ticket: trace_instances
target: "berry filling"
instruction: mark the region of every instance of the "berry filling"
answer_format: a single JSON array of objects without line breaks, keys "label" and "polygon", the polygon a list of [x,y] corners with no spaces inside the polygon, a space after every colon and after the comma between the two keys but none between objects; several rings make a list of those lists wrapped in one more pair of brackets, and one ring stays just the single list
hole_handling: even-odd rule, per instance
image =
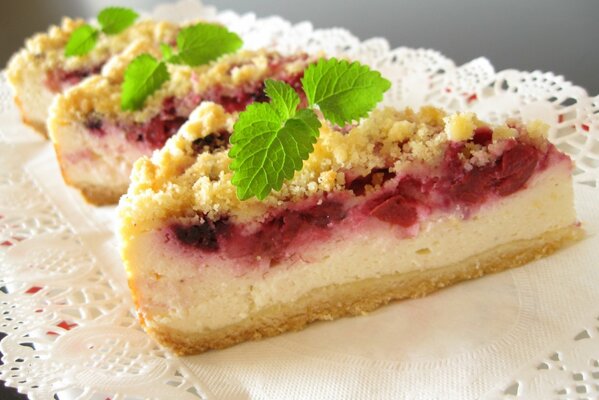
[{"label": "berry filling", "polygon": [[[210,101],[222,105],[227,112],[236,112],[243,111],[250,103],[267,101],[268,99],[264,93],[264,83],[260,81],[258,85],[226,90],[221,87],[215,87],[202,95],[192,94],[180,101],[172,97],[165,99],[162,106],[162,111],[148,122],[143,124],[136,124],[126,129],[126,138],[131,142],[144,143],[152,149],[157,149],[163,147],[168,138],[174,135],[187,120],[192,110],[203,101]],[[287,79],[299,82],[304,73],[301,73]]]},{"label": "berry filling", "polygon": [[210,153],[227,148],[229,145],[229,140],[231,133],[227,131],[223,130],[218,132],[212,133],[202,138],[197,139],[192,142],[192,148],[196,154],[200,154],[206,152]]},{"label": "berry filling", "polygon": [[94,74],[98,74],[101,70],[104,64],[103,62],[97,65],[89,68],[84,68],[76,70],[68,71],[61,69],[56,69],[51,71],[47,71],[45,83],[49,90],[54,93],[61,93],[66,89],[80,82],[87,77]]},{"label": "berry filling", "polygon": [[[247,87],[233,92],[228,91],[224,91],[222,87],[217,86],[201,96],[203,101],[211,101],[221,105],[229,113],[240,112],[246,109],[248,105],[254,102],[264,102],[268,101],[265,91],[265,85],[263,81],[255,85]],[[293,87],[298,93],[303,102],[306,97],[301,88],[301,79],[303,76],[303,72],[292,75],[283,74],[285,75],[272,78],[283,81]]]},{"label": "berry filling", "polygon": [[159,114],[155,116],[149,121],[143,124],[135,124],[125,129],[126,135],[126,139],[130,142],[142,143],[153,149],[157,149],[163,147],[167,140],[176,133],[179,129],[187,120],[189,113],[182,115],[178,114],[178,108],[174,97],[167,97],[162,104],[162,110]]},{"label": "berry filling", "polygon": [[[147,122],[130,124],[118,127],[125,132],[126,139],[130,142],[140,144],[152,150],[162,148],[167,140],[176,133],[187,120],[192,110],[204,101],[210,101],[222,105],[228,113],[244,111],[250,103],[269,101],[264,91],[264,82],[260,81],[235,88],[228,88],[217,85],[201,94],[191,93],[182,98],[169,97],[163,100],[161,111]],[[284,68],[287,63],[300,59],[305,59],[304,54],[270,61],[269,65],[270,71],[270,79],[282,80],[292,86],[298,93],[305,103],[305,95],[301,89],[301,80],[304,71],[292,74],[287,73]],[[84,124],[91,134],[102,136],[107,132],[101,120],[97,114],[91,113]],[[220,148],[225,147],[221,142],[213,144],[208,144],[208,148]],[[228,140],[228,136],[219,135]]]},{"label": "berry filling", "polygon": [[323,201],[322,203],[300,210],[287,211],[274,216],[267,221],[255,232],[248,234],[244,232],[244,227],[230,223],[226,218],[215,222],[206,219],[203,223],[185,226],[176,223],[171,228],[179,242],[208,253],[220,251],[230,258],[243,258],[248,257],[254,259],[259,256],[263,259],[270,260],[270,264],[276,264],[287,255],[286,251],[302,233],[309,233],[311,239],[324,239],[330,234],[331,228],[339,222],[346,218],[347,214],[341,202],[333,201]]},{"label": "berry filling", "polygon": [[[420,220],[434,211],[449,212],[461,212],[466,218],[484,203],[490,200],[507,196],[523,188],[535,172],[562,161],[564,156],[550,143],[543,152],[531,144],[509,139],[502,155],[484,166],[466,168],[461,154],[465,147],[464,143],[451,143],[447,146],[442,163],[427,176],[407,175],[399,177],[385,169],[375,169],[367,176],[355,178],[348,183],[348,191],[327,196],[318,204],[314,205],[314,199],[307,200],[308,206],[296,205],[294,209],[280,211],[272,216],[257,229],[247,235],[245,226],[233,224],[226,218],[215,222],[204,218],[204,223],[191,225],[173,225],[170,229],[183,245],[193,247],[203,252],[217,252],[228,258],[246,257],[250,260],[269,260],[271,266],[293,254],[293,249],[302,244],[325,240],[336,225],[345,224],[354,228],[365,220],[373,218],[397,227],[407,236],[415,235]],[[384,188],[373,194],[365,194],[366,185],[381,185],[392,180]]]}]

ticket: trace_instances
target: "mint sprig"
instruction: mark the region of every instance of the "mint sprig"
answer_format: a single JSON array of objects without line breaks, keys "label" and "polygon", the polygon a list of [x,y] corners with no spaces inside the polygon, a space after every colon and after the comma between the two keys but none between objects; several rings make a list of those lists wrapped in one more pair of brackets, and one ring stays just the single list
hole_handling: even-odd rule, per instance
[{"label": "mint sprig", "polygon": [[170,57],[169,62],[179,64],[194,66],[205,64],[225,54],[235,52],[241,47],[243,43],[240,37],[236,34],[227,30],[225,27],[212,24],[199,23],[181,30],[177,37],[177,43],[178,53]]},{"label": "mint sprig", "polygon": [[95,46],[98,40],[99,32],[94,28],[86,24],[79,27],[72,32],[69,40],[65,48],[64,53],[67,57],[84,55],[90,52]]},{"label": "mint sprig", "polygon": [[121,105],[123,110],[134,110],[140,108],[143,104],[146,98],[145,94],[154,92],[160,88],[170,77],[166,65],[148,54],[143,54],[133,60],[127,68],[125,72],[124,81],[122,91]]},{"label": "mint sprig", "polygon": [[270,99],[270,103],[253,104],[240,114],[230,139],[232,146],[228,154],[232,161],[229,168],[233,171],[232,184],[237,187],[237,196],[241,201],[255,196],[261,201],[273,190],[280,190],[284,181],[292,178],[295,172],[301,170],[304,160],[308,159],[318,138],[321,124],[316,115],[314,108],[319,108],[325,119],[332,123],[341,125],[365,117],[381,100],[391,84],[377,72],[357,62],[350,63],[346,61],[332,58],[328,60],[322,59],[307,68],[302,79],[302,88],[308,99],[309,107],[297,110],[301,100],[294,89],[287,83],[269,80],[265,81],[265,93]]},{"label": "mint sprig", "polygon": [[174,51],[172,47],[165,43],[161,43],[160,45],[160,49],[162,56],[164,60],[169,60],[174,55]]},{"label": "mint sprig", "polygon": [[341,125],[365,117],[382,99],[383,95],[390,87],[390,82],[382,78],[380,72],[371,70],[368,66],[356,62],[350,63],[344,60],[328,59],[321,59],[318,63],[307,69],[301,81],[307,98],[310,105],[317,105],[326,119],[336,124]]},{"label": "mint sprig", "polygon": [[122,32],[134,23],[139,16],[136,12],[130,9],[121,7],[109,7],[102,10],[98,15],[98,21],[100,29],[95,28],[88,24],[84,24],[73,31],[65,47],[64,53],[66,57],[81,56],[89,53],[96,45],[101,32],[108,35],[114,35]]},{"label": "mint sprig", "polygon": [[132,25],[139,16],[134,10],[122,7],[109,7],[104,9],[99,13],[97,18],[103,33],[110,35],[119,34]]},{"label": "mint sprig", "polygon": [[296,92],[285,83],[266,80],[266,94],[274,101],[270,103],[254,103],[241,113],[234,129],[234,133],[231,139],[232,147],[228,155],[234,159],[229,168],[236,171],[232,181],[237,187],[237,194],[241,201],[255,196],[260,199],[264,199],[272,189],[280,190],[285,179],[291,179],[295,171],[301,169],[303,160],[312,152],[319,133],[320,123],[313,110],[305,109],[296,112],[300,99]]},{"label": "mint sprig", "polygon": [[183,29],[177,35],[177,54],[172,47],[165,43],[160,43],[160,50],[164,59],[160,61],[147,54],[143,54],[135,58],[128,66],[125,73],[121,96],[121,110],[137,110],[142,108],[146,99],[159,89],[169,78],[166,64],[170,63],[196,66],[208,63],[226,54],[234,52],[240,48],[243,42],[239,36],[223,27],[217,25],[205,23],[199,23]]}]

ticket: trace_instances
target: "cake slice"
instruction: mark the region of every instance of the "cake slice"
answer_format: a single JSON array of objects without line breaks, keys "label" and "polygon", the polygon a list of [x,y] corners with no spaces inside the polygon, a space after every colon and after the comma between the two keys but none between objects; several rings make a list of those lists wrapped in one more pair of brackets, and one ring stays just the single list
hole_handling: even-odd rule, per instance
[{"label": "cake slice", "polygon": [[142,39],[149,40],[157,47],[162,42],[173,43],[179,30],[177,25],[167,22],[158,22],[150,20],[140,21],[119,34],[113,35],[100,35],[94,49],[86,55],[66,57],[64,53],[66,45],[73,31],[85,24],[85,20],[64,18],[60,26],[53,26],[45,33],[36,34],[25,42],[25,47],[13,56],[7,65],[7,78],[13,89],[16,103],[20,110],[23,121],[47,137],[46,122],[50,105],[54,97],[91,75],[98,74],[106,62],[113,56],[120,53],[134,41]]},{"label": "cake slice", "polygon": [[303,168],[277,192],[272,192],[263,200],[240,201],[231,182],[230,159],[226,150],[203,151],[203,144],[211,143],[214,132],[231,132],[235,117],[217,104],[203,103],[161,151],[136,161],[128,194],[121,199],[118,210],[122,254],[139,319],[147,333],[178,354],[192,354],[300,329],[312,321],[362,314],[396,299],[419,297],[452,284],[521,265],[547,255],[582,236],[573,205],[572,161],[546,139],[547,126],[539,122],[524,124],[515,120],[493,127],[470,114],[445,115],[440,109],[426,107],[417,112],[388,108],[376,110],[357,126],[340,128],[324,122],[315,148]]},{"label": "cake slice", "polygon": [[[126,192],[133,163],[142,155],[150,155],[153,150],[161,148],[169,137],[176,133],[194,108],[203,101],[211,101],[221,104],[229,112],[241,111],[252,102],[265,100],[264,81],[270,78],[282,80],[291,84],[299,90],[299,82],[310,59],[305,53],[286,56],[270,51],[243,51],[223,57],[213,63],[197,67],[169,64],[171,79],[149,98],[140,111],[121,111],[121,89],[125,68],[133,57],[144,52],[159,56],[159,50],[145,42],[138,42],[120,56],[114,58],[101,75],[94,76],[58,97],[52,105],[48,126],[55,148],[65,182],[78,189],[89,202],[98,205],[116,203],[122,194]],[[222,136],[226,139],[229,132],[216,130],[213,134],[216,139]]]}]

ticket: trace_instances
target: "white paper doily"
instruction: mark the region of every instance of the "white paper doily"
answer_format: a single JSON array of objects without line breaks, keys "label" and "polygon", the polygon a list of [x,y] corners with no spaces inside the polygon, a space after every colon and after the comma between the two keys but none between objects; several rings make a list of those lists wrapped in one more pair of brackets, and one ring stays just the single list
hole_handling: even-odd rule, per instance
[{"label": "white paper doily", "polygon": [[301,332],[192,357],[176,358],[153,343],[140,329],[134,316],[113,233],[113,208],[96,209],[84,204],[77,194],[63,186],[50,144],[20,124],[4,76],[0,82],[0,305],[0,330],[8,335],[0,344],[4,364],[0,368],[0,379],[34,399],[72,398],[81,399],[326,399],[330,398],[431,399],[517,398],[534,399],[599,399],[599,224],[599,97],[590,98],[584,90],[548,72],[498,71],[483,57],[459,67],[436,51],[405,48],[391,49],[384,39],[359,40],[343,29],[316,30],[307,22],[293,25],[279,17],[258,19],[252,14],[220,13],[193,0],[160,6],[153,13],[156,17],[173,19],[205,17],[219,20],[243,36],[246,47],[273,46],[284,52],[324,50],[328,55],[345,55],[373,66],[394,82],[385,102],[402,107],[432,104],[452,110],[473,110],[492,122],[514,115],[526,120],[538,118],[550,123],[552,140],[575,159],[577,208],[589,236],[584,241],[549,258],[512,271],[457,285],[422,299],[393,304],[367,316],[316,324]]}]

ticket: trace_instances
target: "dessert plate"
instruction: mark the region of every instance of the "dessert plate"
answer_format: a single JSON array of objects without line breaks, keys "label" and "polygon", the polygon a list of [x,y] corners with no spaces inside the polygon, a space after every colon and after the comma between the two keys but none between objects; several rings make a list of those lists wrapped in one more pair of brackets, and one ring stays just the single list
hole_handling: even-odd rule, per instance
[{"label": "dessert plate", "polygon": [[436,51],[405,48],[391,49],[384,39],[360,41],[344,29],[315,30],[308,22],[293,25],[279,17],[257,19],[256,15],[217,11],[192,0],[155,8],[153,15],[175,19],[203,17],[219,20],[243,36],[247,49],[269,45],[286,54],[300,49],[359,59],[381,71],[394,84],[384,101],[397,106],[435,105],[452,110],[473,110],[493,123],[512,115],[527,120],[538,118],[550,123],[550,139],[576,161],[575,186],[578,214],[587,233],[587,239],[556,254],[522,268],[460,284],[422,299],[398,302],[362,317],[344,319],[331,323],[315,324],[304,331],[196,356],[178,358],[153,343],[142,331],[135,318],[113,232],[114,208],[96,208],[86,205],[77,193],[63,185],[51,145],[19,122],[5,78],[0,78],[0,288],[1,331],[7,334],[0,344],[3,355],[0,378],[34,399],[103,399],[174,398],[181,399],[352,398],[443,399],[494,398],[596,398],[599,394],[599,261],[596,255],[599,237],[599,97],[590,98],[584,90],[548,72],[498,71],[483,57],[460,66]]}]

